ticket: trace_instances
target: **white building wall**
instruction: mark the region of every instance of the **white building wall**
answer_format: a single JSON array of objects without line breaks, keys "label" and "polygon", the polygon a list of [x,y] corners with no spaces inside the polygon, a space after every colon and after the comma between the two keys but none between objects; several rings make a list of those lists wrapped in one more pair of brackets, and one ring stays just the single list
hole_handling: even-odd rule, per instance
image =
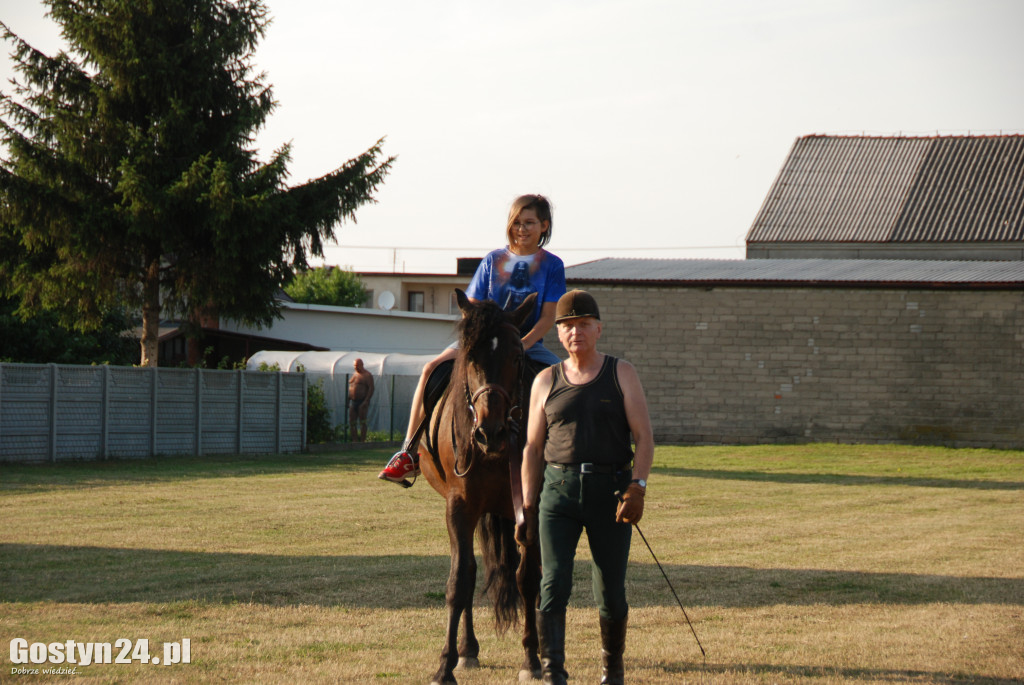
[{"label": "white building wall", "polygon": [[418,313],[404,311],[287,303],[283,303],[283,319],[275,321],[270,328],[258,329],[225,319],[220,320],[220,329],[301,342],[334,350],[354,350],[387,354],[435,355],[454,340],[454,330],[459,317],[454,315]]}]

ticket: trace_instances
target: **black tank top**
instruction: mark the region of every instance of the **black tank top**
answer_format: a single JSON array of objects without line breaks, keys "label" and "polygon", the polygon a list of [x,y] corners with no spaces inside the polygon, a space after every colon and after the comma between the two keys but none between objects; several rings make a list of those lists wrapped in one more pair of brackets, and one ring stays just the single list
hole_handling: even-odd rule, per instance
[{"label": "black tank top", "polygon": [[583,385],[573,385],[565,377],[562,362],[553,367],[552,382],[545,404],[548,429],[544,455],[546,462],[566,464],[576,463],[621,464],[631,461],[633,455],[630,438],[630,430],[625,412],[623,396],[617,377],[617,358],[606,354],[601,370],[593,380]]}]

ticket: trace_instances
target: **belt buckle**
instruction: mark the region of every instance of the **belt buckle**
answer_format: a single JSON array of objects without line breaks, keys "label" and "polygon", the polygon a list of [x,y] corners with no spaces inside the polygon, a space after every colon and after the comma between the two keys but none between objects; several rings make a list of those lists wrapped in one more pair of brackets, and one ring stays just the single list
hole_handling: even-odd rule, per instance
[{"label": "belt buckle", "polygon": [[595,473],[594,468],[594,463],[580,463],[580,474],[591,474]]}]

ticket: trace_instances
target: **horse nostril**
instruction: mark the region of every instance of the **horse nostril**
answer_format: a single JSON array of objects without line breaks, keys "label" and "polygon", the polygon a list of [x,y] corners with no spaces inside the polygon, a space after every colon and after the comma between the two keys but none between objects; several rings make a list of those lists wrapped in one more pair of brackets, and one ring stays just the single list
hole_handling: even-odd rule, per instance
[{"label": "horse nostril", "polygon": [[474,432],[474,437],[477,442],[482,445],[486,446],[488,442],[486,432],[481,428],[477,428]]}]

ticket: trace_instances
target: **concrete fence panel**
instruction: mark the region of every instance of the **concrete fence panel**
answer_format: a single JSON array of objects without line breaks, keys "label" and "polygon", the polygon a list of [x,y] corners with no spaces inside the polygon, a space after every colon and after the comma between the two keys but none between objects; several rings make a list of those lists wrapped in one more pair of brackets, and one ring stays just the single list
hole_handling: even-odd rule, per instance
[{"label": "concrete fence panel", "polygon": [[231,453],[282,453],[303,451],[306,444],[306,375],[223,370],[20,364],[4,363],[0,365],[0,462],[28,462],[142,457],[159,455]]}]

